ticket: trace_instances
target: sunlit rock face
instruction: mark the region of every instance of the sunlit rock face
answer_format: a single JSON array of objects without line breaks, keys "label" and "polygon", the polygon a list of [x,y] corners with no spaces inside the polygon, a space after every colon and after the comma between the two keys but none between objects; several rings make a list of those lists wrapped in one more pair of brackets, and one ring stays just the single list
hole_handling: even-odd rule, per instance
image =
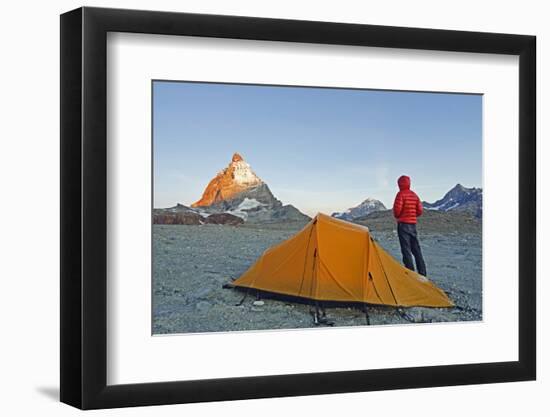
[{"label": "sunlit rock face", "polygon": [[201,199],[191,205],[192,209],[205,215],[210,215],[214,213],[227,213],[240,218],[245,222],[260,223],[284,222],[291,221],[306,222],[311,219],[290,204],[285,205],[273,195],[268,185],[253,172],[250,166],[239,153],[234,153],[228,166],[217,174],[208,184],[202,195]]},{"label": "sunlit rock face", "polygon": [[202,195],[201,199],[191,205],[193,207],[207,207],[221,202],[225,200],[229,200],[233,197],[242,192],[264,183],[252,170],[249,164],[244,160],[240,154],[235,153],[231,161],[228,166],[217,174],[208,184]]}]

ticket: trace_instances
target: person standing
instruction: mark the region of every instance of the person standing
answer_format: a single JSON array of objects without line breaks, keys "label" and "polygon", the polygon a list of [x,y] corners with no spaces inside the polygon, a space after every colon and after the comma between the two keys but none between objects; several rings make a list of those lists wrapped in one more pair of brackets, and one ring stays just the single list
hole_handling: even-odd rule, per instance
[{"label": "person standing", "polygon": [[416,263],[417,272],[421,275],[426,276],[426,266],[422,254],[416,230],[417,217],[421,216],[423,212],[423,207],[420,199],[415,192],[410,189],[411,182],[409,176],[403,175],[398,180],[399,191],[396,196],[393,207],[393,214],[397,221],[397,229],[404,265],[409,269],[414,271],[413,255]]}]

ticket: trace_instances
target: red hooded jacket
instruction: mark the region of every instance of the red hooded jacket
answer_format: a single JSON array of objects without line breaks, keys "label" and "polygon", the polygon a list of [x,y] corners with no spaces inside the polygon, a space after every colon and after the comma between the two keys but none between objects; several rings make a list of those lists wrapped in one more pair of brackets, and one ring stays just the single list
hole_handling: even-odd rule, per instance
[{"label": "red hooded jacket", "polygon": [[396,196],[393,207],[393,213],[398,223],[416,224],[418,216],[422,215],[423,209],[422,204],[418,196],[410,188],[410,178],[407,176],[401,176],[398,180],[399,191]]}]

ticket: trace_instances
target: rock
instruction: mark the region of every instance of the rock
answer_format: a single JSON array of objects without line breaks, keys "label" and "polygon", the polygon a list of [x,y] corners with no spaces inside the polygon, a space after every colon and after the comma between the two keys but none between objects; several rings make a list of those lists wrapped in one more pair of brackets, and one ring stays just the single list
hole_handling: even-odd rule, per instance
[{"label": "rock", "polygon": [[253,312],[263,312],[264,310],[260,308],[252,307],[251,310]]},{"label": "rock", "polygon": [[424,322],[424,316],[422,308],[416,307],[405,309],[404,312],[413,319],[415,323],[420,323]]},{"label": "rock", "polygon": [[310,218],[302,213],[295,207],[289,204],[290,205],[284,205],[278,209],[273,211],[271,221],[287,221],[306,222],[310,220]]},{"label": "rock", "polygon": [[192,212],[182,212],[176,213],[165,211],[161,209],[153,213],[153,224],[178,225],[198,225],[203,223],[203,218],[200,214]]},{"label": "rock", "polygon": [[211,291],[210,288],[204,288],[200,290],[193,294],[196,299],[201,299],[205,298],[209,295]]},{"label": "rock", "polygon": [[213,306],[208,302],[204,301],[201,301],[196,304],[196,306],[197,310],[202,311],[204,311],[209,309]]},{"label": "rock", "polygon": [[210,224],[215,224],[236,225],[243,224],[244,220],[237,216],[227,213],[214,213],[205,218],[205,223]]},{"label": "rock", "polygon": [[257,300],[253,302],[253,305],[256,306],[263,306],[265,304],[264,301],[260,300]]}]

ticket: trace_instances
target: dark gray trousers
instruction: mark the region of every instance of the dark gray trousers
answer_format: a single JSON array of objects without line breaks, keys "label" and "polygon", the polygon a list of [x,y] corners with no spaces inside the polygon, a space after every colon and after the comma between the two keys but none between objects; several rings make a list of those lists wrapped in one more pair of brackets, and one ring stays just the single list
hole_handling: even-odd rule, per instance
[{"label": "dark gray trousers", "polygon": [[426,266],[422,254],[417,235],[416,224],[398,223],[398,234],[404,265],[409,269],[415,271],[413,260],[413,256],[416,263],[417,270],[419,274],[426,276]]}]

